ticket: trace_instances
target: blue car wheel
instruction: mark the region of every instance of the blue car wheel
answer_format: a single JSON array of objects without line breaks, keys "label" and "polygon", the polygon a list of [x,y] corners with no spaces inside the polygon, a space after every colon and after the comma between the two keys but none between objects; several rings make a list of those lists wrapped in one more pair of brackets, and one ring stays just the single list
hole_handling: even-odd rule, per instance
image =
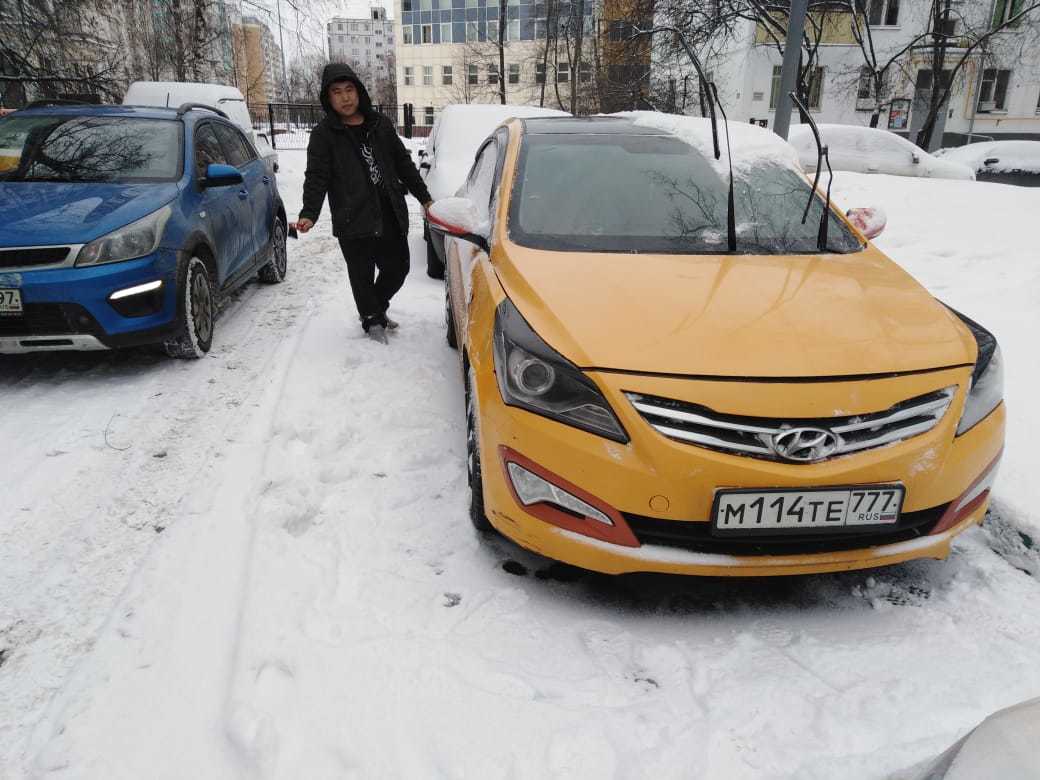
[{"label": "blue car wheel", "polygon": [[279,283],[284,280],[287,272],[287,260],[286,233],[285,226],[280,218],[276,217],[272,229],[270,261],[259,269],[258,276],[261,281],[270,284]]},{"label": "blue car wheel", "polygon": [[164,342],[164,348],[170,357],[185,359],[197,359],[203,357],[211,348],[216,308],[209,274],[203,261],[197,257],[190,257],[181,278],[178,292],[177,323],[176,336]]}]

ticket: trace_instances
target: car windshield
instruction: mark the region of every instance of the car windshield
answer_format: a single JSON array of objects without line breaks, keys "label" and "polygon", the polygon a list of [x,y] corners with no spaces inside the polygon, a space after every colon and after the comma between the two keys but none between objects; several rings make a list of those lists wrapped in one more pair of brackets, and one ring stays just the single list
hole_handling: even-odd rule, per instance
[{"label": "car windshield", "polygon": [[[528,135],[523,148],[511,206],[509,229],[511,238],[521,245],[552,250],[678,254],[727,253],[727,178],[704,156],[676,137],[647,135]],[[814,196],[807,220],[801,221],[811,188],[797,169],[764,158],[734,172],[737,254],[797,254],[818,252],[818,232],[824,201]],[[847,253],[861,250],[861,243],[833,212],[829,218],[827,252]]]},{"label": "car windshield", "polygon": [[181,124],[177,121],[130,117],[47,115],[14,115],[0,120],[0,181],[115,182],[156,182],[177,180],[181,172]]}]

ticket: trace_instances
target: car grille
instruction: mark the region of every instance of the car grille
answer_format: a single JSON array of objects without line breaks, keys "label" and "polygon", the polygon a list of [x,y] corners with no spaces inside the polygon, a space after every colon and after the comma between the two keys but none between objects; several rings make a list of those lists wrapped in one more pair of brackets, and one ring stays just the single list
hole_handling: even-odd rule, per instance
[{"label": "car grille", "polygon": [[0,268],[17,268],[59,264],[65,261],[72,247],[65,246],[63,247],[49,247],[0,249]]},{"label": "car grille", "polygon": [[624,518],[640,543],[645,544],[679,548],[702,553],[733,555],[792,555],[842,551],[896,543],[928,535],[939,521],[949,504],[944,504],[933,508],[901,514],[898,523],[888,528],[866,532],[858,529],[839,531],[831,529],[819,534],[795,533],[772,536],[768,538],[748,536],[732,537],[714,537],[710,522],[698,522],[667,520],[623,513]]},{"label": "car grille", "polygon": [[38,303],[25,303],[23,315],[15,317],[0,316],[0,335],[6,336],[71,334],[82,333],[95,334],[99,329],[96,322],[84,308],[76,304]]},{"label": "car grille", "polygon": [[[674,440],[724,452],[784,462],[816,462],[901,441],[931,430],[943,416],[952,401],[956,388],[952,386],[907,400],[878,413],[822,418],[798,418],[782,419],[751,417],[722,414],[696,404],[627,392],[626,396],[644,419],[657,431]],[[832,433],[833,443],[824,457],[790,458],[780,455],[775,445],[775,438],[798,427]]]}]

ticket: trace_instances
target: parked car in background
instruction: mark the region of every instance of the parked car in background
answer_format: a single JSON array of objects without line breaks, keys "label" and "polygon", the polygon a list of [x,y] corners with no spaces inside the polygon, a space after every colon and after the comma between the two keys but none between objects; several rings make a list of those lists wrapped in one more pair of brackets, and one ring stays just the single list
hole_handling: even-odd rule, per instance
[{"label": "parked car in background", "polygon": [[211,347],[219,298],[258,274],[263,282],[279,283],[286,275],[286,216],[274,177],[241,130],[217,109],[80,106],[32,107],[0,119],[0,145],[15,162],[0,173],[0,315],[0,354],[49,350],[92,350],[158,343],[173,357],[199,358]]},{"label": "parked car in background", "polygon": [[275,174],[278,170],[278,156],[266,134],[255,130],[244,96],[236,87],[218,84],[190,82],[166,82],[136,81],[129,86],[123,100],[123,105],[170,107],[175,107],[191,102],[212,106],[224,112],[230,120],[236,124],[249,139],[256,149],[260,157],[265,160]]},{"label": "parked car in background", "polygon": [[542,555],[595,571],[747,576],[843,571],[948,555],[953,538],[983,520],[1003,446],[1005,421],[1000,350],[991,332],[939,302],[811,189],[791,147],[766,130],[731,123],[736,198],[730,213],[727,158],[714,159],[708,120],[639,112],[625,117],[511,119],[484,143],[458,196],[433,203],[429,215],[433,228],[447,234],[447,341],[459,349],[466,397],[471,518],[479,530],[496,530]]},{"label": "parked car in background", "polygon": [[990,141],[973,143],[961,147],[940,149],[935,153],[943,160],[964,164],[974,171],[978,180],[1034,187],[1040,186],[1040,141],[1018,140]]},{"label": "parked car in background", "polygon": [[[568,116],[566,112],[538,107],[491,104],[452,104],[443,108],[435,121],[425,147],[419,151],[420,171],[434,200],[454,195],[465,179],[478,148],[491,132],[504,120],[511,117]],[[434,278],[444,278],[443,238],[429,231],[428,224],[424,222],[424,236],[427,248],[427,273]]]},{"label": "parked car in background", "polygon": [[[907,140],[887,130],[850,125],[820,124],[819,129],[823,143],[828,148],[831,167],[835,170],[917,177],[969,180],[975,178],[972,169],[958,162],[936,158]],[[802,166],[809,172],[815,172],[818,151],[809,125],[794,125],[790,128],[789,141],[797,150]]]}]

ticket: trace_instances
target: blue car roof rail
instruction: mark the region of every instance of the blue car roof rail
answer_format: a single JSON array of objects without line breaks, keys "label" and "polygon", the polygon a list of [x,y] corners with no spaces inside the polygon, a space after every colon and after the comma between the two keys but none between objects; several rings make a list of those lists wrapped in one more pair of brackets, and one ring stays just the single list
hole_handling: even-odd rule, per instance
[{"label": "blue car roof rail", "polygon": [[177,117],[179,118],[189,111],[195,109],[201,109],[213,112],[226,119],[229,119],[228,115],[220,109],[202,103],[192,102],[187,102],[180,105],[177,110]]},{"label": "blue car roof rail", "polygon": [[78,100],[73,99],[50,98],[31,101],[23,108],[33,108],[49,106],[84,105],[97,105]]}]

